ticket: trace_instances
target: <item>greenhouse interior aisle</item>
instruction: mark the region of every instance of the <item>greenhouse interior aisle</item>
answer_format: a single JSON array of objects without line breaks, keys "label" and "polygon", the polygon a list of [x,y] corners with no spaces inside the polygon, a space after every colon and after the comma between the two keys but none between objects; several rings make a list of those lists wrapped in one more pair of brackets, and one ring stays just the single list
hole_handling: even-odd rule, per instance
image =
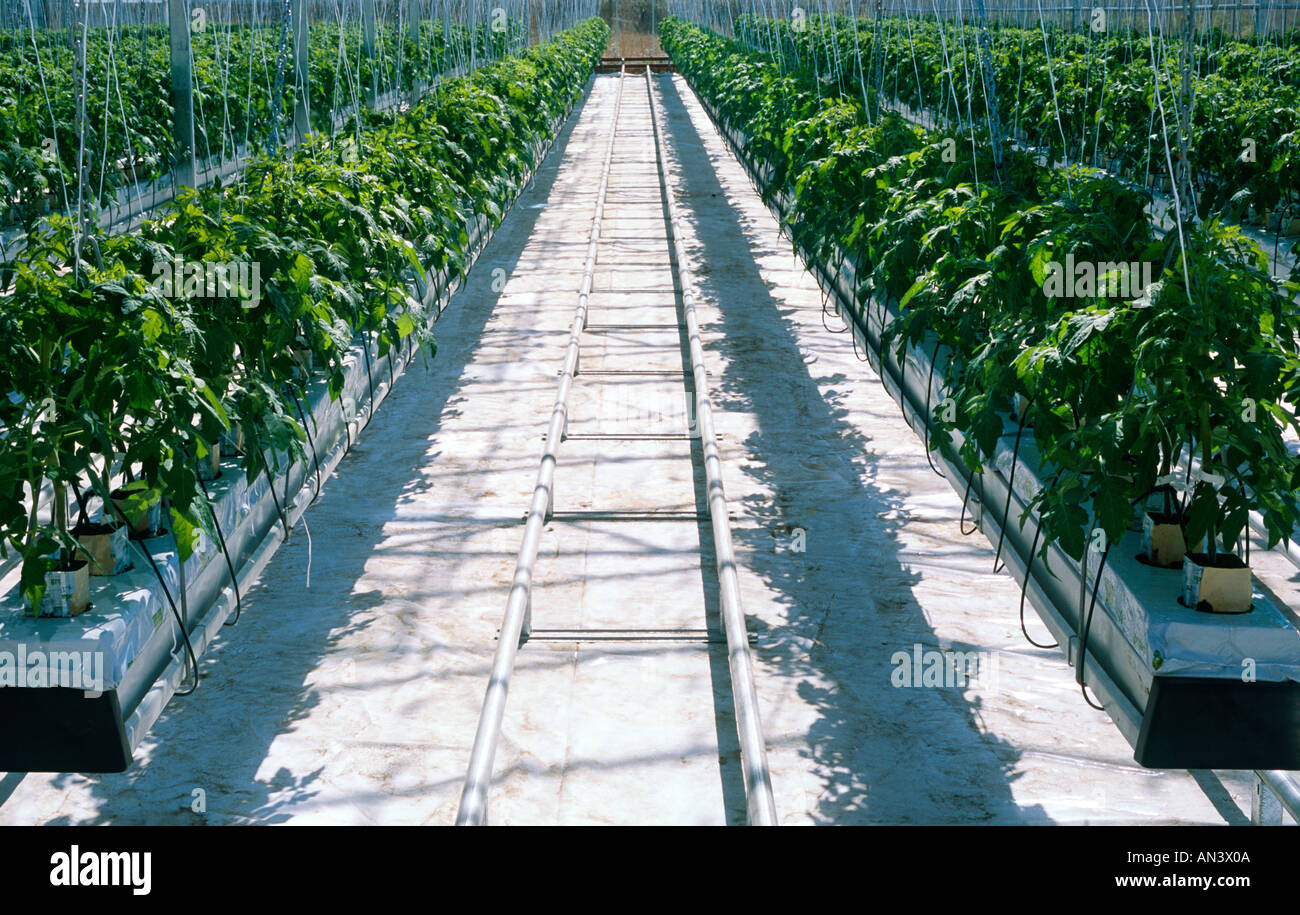
[{"label": "greenhouse interior aisle", "polygon": [[[699,312],[750,631],[777,812],[782,823],[1244,823],[1248,784],[1237,774],[1144,771],[1105,714],[1088,709],[1059,653],[1028,647],[1017,629],[1018,588],[1009,576],[992,574],[993,551],[982,537],[960,535],[960,498],[927,467],[924,450],[847,336],[824,329],[819,292],[682,79],[654,80],[691,269],[699,283]],[[437,327],[438,357],[407,373],[245,603],[245,618],[204,658],[199,692],[171,704],[123,776],[10,775],[0,780],[0,823],[240,823],[445,824],[453,821],[532,488],[577,296],[619,80],[602,76]],[[744,817],[725,653],[718,644],[707,524],[557,522],[543,539],[532,623],[539,629],[629,627],[706,630],[707,640],[613,644],[534,639],[520,651],[491,792],[491,823],[736,823]],[[650,249],[665,239],[643,81],[627,79],[628,129],[616,136],[610,213],[643,210],[636,220],[609,222],[607,237],[627,246],[597,270],[591,323],[663,323],[679,310],[664,301],[662,262]],[[560,448],[556,513],[620,508],[698,511],[699,473],[690,474],[689,443],[573,441]],[[574,389],[570,435],[634,421],[647,434],[682,419],[681,383],[647,381]],[[891,658],[916,647],[986,652],[997,676],[978,690],[895,688]],[[605,329],[583,369],[647,360],[645,334]],[[673,448],[684,458],[671,466],[655,450]],[[615,283],[644,297],[610,295]]]}]

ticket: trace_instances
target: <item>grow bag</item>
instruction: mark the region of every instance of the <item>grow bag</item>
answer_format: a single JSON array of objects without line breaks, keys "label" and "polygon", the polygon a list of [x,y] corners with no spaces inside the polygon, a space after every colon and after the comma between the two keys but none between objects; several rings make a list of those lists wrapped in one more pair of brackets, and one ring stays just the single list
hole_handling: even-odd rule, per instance
[{"label": "grow bag", "polygon": [[[16,586],[0,599],[0,685],[0,704],[0,772],[120,772],[129,767],[135,749],[189,674],[189,663],[177,617],[181,616],[197,659],[236,607],[230,568],[218,542],[206,533],[182,570],[172,537],[167,534],[135,543],[133,569],[118,576],[91,579],[91,608],[73,619],[33,618]],[[394,348],[381,358],[377,344],[358,337],[345,361],[345,385],[339,398],[331,401],[326,378],[313,380],[304,404],[308,441],[306,460],[290,465],[283,454],[273,482],[265,473],[250,484],[235,460],[224,460],[220,478],[205,485],[242,593],[315,496],[318,481],[336,465],[415,352]],[[414,280],[415,292],[427,305],[437,304],[434,322],[460,284],[442,270],[425,282]],[[466,270],[476,261],[494,231],[486,215],[480,214],[467,225],[469,255]],[[581,96],[572,100],[534,150],[533,162],[541,164],[568,117],[590,90],[591,80]],[[533,176],[529,172],[518,184],[521,193]]]},{"label": "grow bag", "polygon": [[[1078,639],[1087,615],[1100,556],[1085,556],[1086,568],[1055,545],[1030,565],[1037,514],[1019,523],[1032,497],[1044,485],[1031,429],[1022,430],[1018,457],[1014,451],[1018,425],[1009,414],[996,452],[977,475],[933,452],[933,459],[953,488],[973,505],[974,516],[989,540],[1002,543],[1001,555],[1076,670],[1083,664],[1081,679],[1102,699],[1106,710],[1133,748],[1139,765],[1160,768],[1300,769],[1300,635],[1289,616],[1256,591],[1250,613],[1238,617],[1196,612],[1177,603],[1179,572],[1154,569],[1137,561],[1140,534],[1132,531],[1111,547],[1088,628],[1086,651],[1080,652]],[[945,397],[944,370],[950,355],[931,338],[908,348],[901,358],[880,348],[881,330],[899,314],[897,303],[857,302],[855,267],[837,250],[838,266],[814,263],[805,250],[800,253],[870,356],[886,388],[899,403],[905,418],[926,443],[929,410]],[[747,155],[747,138],[725,124],[711,101],[700,97],[706,111],[779,218],[789,213],[790,195],[769,185],[770,166]]]}]

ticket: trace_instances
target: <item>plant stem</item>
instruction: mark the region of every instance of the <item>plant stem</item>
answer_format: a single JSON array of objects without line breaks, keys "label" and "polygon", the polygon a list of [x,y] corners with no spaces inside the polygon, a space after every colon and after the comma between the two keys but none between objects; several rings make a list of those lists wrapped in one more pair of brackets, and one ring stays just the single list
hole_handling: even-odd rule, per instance
[{"label": "plant stem", "polygon": [[[1209,405],[1207,401],[1200,406],[1200,421],[1202,464],[1201,470],[1203,474],[1210,474],[1212,447]],[[1206,534],[1207,542],[1207,554],[1212,567],[1217,554],[1217,538],[1214,520],[1214,514],[1212,512]],[[1217,514],[1217,491],[1211,491],[1211,498],[1215,500],[1215,506]]]}]

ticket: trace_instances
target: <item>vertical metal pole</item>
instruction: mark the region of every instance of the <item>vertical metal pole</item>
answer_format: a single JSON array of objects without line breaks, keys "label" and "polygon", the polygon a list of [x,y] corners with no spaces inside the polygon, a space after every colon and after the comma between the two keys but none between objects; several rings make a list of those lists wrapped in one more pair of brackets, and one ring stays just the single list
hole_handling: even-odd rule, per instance
[{"label": "vertical metal pole", "polygon": [[73,39],[74,58],[75,126],[77,137],[77,202],[75,248],[76,256],[73,262],[79,272],[81,248],[86,228],[85,195],[90,182],[85,162],[86,158],[86,51],[85,44],[87,28],[86,18],[88,14],[83,0],[75,0],[69,32]]},{"label": "vertical metal pole", "polygon": [[[417,66],[422,56],[420,48],[420,30],[421,16],[424,0],[409,0],[406,7],[407,11],[407,21],[406,25],[407,39],[410,45],[410,61],[412,66]],[[411,79],[411,89],[409,100],[413,106],[424,90],[423,80],[417,77]]]},{"label": "vertical metal pole", "polygon": [[188,0],[168,0],[168,15],[170,34],[170,59],[172,98],[174,109],[173,133],[174,147],[173,177],[177,188],[195,187],[195,141],[193,107],[192,57]]},{"label": "vertical metal pole", "polygon": [[1180,156],[1177,173],[1178,190],[1185,214],[1180,217],[1185,220],[1191,217],[1195,212],[1191,199],[1191,176],[1190,149],[1192,138],[1192,121],[1194,110],[1194,99],[1191,75],[1192,57],[1192,45],[1195,35],[1195,16],[1193,0],[1184,0],[1183,11],[1181,59],[1182,79],[1181,91],[1182,97],[1179,140]]},{"label": "vertical metal pole", "polygon": [[377,26],[376,21],[375,0],[361,0],[362,9],[364,54],[371,64],[371,81],[370,92],[372,101],[378,94]]},{"label": "vertical metal pole", "polygon": [[294,65],[296,93],[294,117],[294,130],[296,142],[302,142],[311,134],[310,102],[310,90],[308,56],[310,39],[308,14],[307,10],[308,0],[297,0],[293,17]]},{"label": "vertical metal pole", "polygon": [[991,53],[991,44],[988,32],[984,0],[975,0],[980,23],[979,40],[981,51],[981,65],[983,73],[986,101],[986,115],[993,155],[996,180],[1000,181],[1002,174],[1002,143],[1000,117],[998,106],[995,79]]}]

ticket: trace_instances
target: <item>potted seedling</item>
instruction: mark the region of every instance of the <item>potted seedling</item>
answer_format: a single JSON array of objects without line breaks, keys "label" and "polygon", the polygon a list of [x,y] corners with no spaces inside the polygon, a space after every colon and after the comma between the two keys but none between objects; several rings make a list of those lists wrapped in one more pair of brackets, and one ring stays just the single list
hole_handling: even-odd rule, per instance
[{"label": "potted seedling", "polygon": [[[1202,553],[1187,553],[1183,560],[1182,588],[1180,598],[1183,605],[1207,612],[1233,614],[1250,612],[1253,591],[1250,567],[1234,553],[1220,551],[1211,513],[1206,539],[1207,549]],[[1218,503],[1218,488],[1224,481],[1222,477],[1203,471],[1199,474],[1208,504]],[[1202,466],[1209,466],[1209,452],[1202,455]]]},{"label": "potted seedling", "polygon": [[1139,558],[1154,566],[1165,568],[1182,568],[1184,557],[1188,551],[1184,532],[1186,517],[1171,485],[1166,484],[1159,487],[1154,495],[1159,499],[1159,505],[1153,510],[1149,500],[1142,518],[1141,529],[1142,534]]},{"label": "potted seedling", "polygon": [[221,442],[218,440],[209,445],[201,442],[198,456],[196,457],[198,478],[202,481],[207,482],[215,480],[221,476]]},{"label": "potted seedling", "polygon": [[100,521],[91,520],[87,507],[87,501],[78,488],[76,492],[79,508],[79,521],[70,532],[77,545],[76,558],[89,562],[89,575],[94,576],[110,576],[119,574],[131,568],[129,529],[126,524],[118,520],[109,511]]},{"label": "potted seedling", "polygon": [[[47,535],[58,547],[49,555],[38,560],[42,572],[40,587],[27,591],[27,603],[37,616],[60,617],[75,617],[89,608],[89,584],[90,562],[75,556],[68,544],[67,529],[68,512],[67,491],[62,482],[56,480],[53,490],[53,528],[44,535],[38,534],[33,542],[37,549],[45,548]],[[29,573],[25,566],[24,577]]]},{"label": "potted seedling", "polygon": [[[1253,509],[1263,514],[1271,544],[1291,535],[1300,516],[1284,430],[1298,425],[1290,391],[1298,358],[1291,292],[1271,282],[1257,249],[1231,228],[1211,222],[1182,226],[1182,241],[1171,232],[1164,242],[1170,266],[1134,314],[1133,350],[1148,397],[1140,418],[1144,448],[1160,450],[1166,483],[1171,465],[1186,451],[1188,492],[1181,520],[1186,547],[1204,542],[1204,551],[1185,554],[1180,598],[1185,605],[1219,613],[1240,613],[1250,610],[1251,580],[1248,565],[1234,552]],[[1195,278],[1190,296],[1183,276]]]},{"label": "potted seedling", "polygon": [[134,480],[125,483],[110,494],[114,513],[127,525],[133,540],[156,535],[162,531],[162,505],[161,492],[143,480]]},{"label": "potted seedling", "polygon": [[69,529],[69,489],[75,490],[89,472],[94,436],[84,408],[86,348],[101,333],[84,297],[68,293],[60,266],[70,254],[70,224],[56,220],[48,235],[34,239],[16,271],[13,293],[6,301],[3,332],[7,408],[4,412],[5,447],[0,452],[0,478],[10,499],[0,516],[4,542],[22,557],[20,588],[26,604],[37,616],[77,616],[89,606],[89,562],[76,556],[77,545]]},{"label": "potted seedling", "polygon": [[200,481],[208,482],[218,479],[221,474],[221,439],[226,433],[225,428],[210,438],[203,433],[203,417],[197,414],[192,418],[193,436],[192,440],[196,474]]},{"label": "potted seedling", "polygon": [[[90,563],[74,554],[76,545],[69,534],[68,485],[75,485],[76,471],[71,461],[63,460],[76,454],[69,446],[73,433],[69,421],[59,421],[59,412],[53,400],[49,398],[40,408],[33,410],[25,447],[18,456],[28,473],[28,492],[23,532],[10,529],[7,540],[22,554],[21,587],[26,606],[38,616],[71,617],[84,612],[89,605],[89,581]],[[48,517],[42,499],[44,483],[50,483]]]},{"label": "potted seedling", "polygon": [[107,521],[86,521],[74,527],[71,533],[77,544],[76,558],[88,561],[90,576],[110,576],[120,574],[132,568],[129,544],[129,529],[124,523]]}]

